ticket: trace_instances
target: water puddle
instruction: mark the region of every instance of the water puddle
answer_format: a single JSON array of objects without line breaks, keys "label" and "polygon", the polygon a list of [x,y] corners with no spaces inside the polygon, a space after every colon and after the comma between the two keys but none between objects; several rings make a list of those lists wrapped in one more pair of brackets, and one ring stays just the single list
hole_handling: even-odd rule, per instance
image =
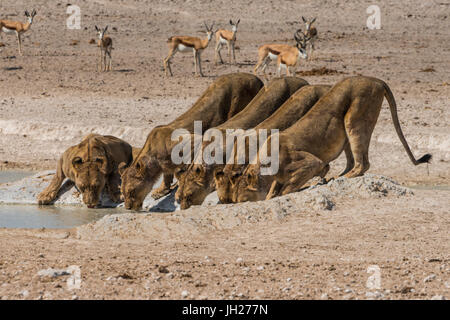
[{"label": "water puddle", "polygon": [[[98,220],[104,216],[110,214],[124,213],[126,210],[122,208],[109,208],[89,209],[85,207],[77,206],[44,206],[32,205],[0,204],[0,228],[71,228]],[[33,175],[36,173],[23,171],[0,171],[0,184],[15,182]]]},{"label": "water puddle", "polygon": [[126,210],[117,208],[113,209],[91,209],[80,207],[74,207],[67,206],[63,207],[51,206],[40,207],[35,205],[0,205],[0,228],[71,228],[98,220],[104,216],[110,214],[126,212],[124,211]]}]

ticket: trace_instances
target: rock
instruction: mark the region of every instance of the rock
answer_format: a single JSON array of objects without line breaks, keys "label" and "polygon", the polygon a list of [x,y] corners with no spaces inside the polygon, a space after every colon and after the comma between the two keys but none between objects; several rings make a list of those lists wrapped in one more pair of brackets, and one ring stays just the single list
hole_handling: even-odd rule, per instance
[{"label": "rock", "polygon": [[329,298],[328,294],[327,293],[323,293],[321,296],[321,299],[324,300],[328,300]]},{"label": "rock", "polygon": [[184,298],[188,297],[189,293],[187,290],[185,290],[181,292],[181,297]]},{"label": "rock", "polygon": [[446,300],[444,296],[442,295],[436,295],[432,297],[431,300]]},{"label": "rock", "polygon": [[70,275],[70,273],[66,271],[68,270],[63,270],[48,268],[49,269],[44,269],[39,271],[37,274],[38,276],[42,277],[46,277],[55,278],[61,276]]},{"label": "rock", "polygon": [[22,290],[19,294],[23,296],[25,298],[29,296],[29,291],[27,290]]},{"label": "rock", "polygon": [[423,282],[429,282],[433,281],[436,277],[436,275],[434,274],[432,274],[430,275],[425,278],[424,278]]},{"label": "rock", "polygon": [[237,263],[239,264],[243,262],[243,259],[241,258],[237,258],[236,260],[236,264]]},{"label": "rock", "polygon": [[384,296],[381,292],[377,291],[373,292],[366,292],[366,297],[370,299],[379,299],[384,297]]}]

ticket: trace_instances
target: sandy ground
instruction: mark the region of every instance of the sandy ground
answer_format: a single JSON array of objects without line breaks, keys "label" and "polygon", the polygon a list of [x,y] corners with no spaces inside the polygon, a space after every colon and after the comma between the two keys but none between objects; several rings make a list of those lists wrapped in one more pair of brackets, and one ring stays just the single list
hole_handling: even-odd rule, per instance
[{"label": "sandy ground", "polygon": [[[151,1],[90,1],[81,3],[82,30],[65,30],[66,1],[2,1],[0,8],[0,17],[22,20],[21,11],[34,7],[38,12],[31,31],[24,35],[24,56],[18,56],[14,37],[2,35],[0,53],[0,169],[52,170],[59,155],[89,132],[117,135],[136,146],[141,146],[150,130],[157,125],[167,123],[188,108],[215,77],[233,71],[252,72],[258,45],[273,42],[290,42],[301,16],[317,16],[318,42],[314,60],[303,63],[298,71],[324,67],[339,73],[322,76],[303,76],[312,84],[332,84],[346,76],[361,74],[381,78],[389,84],[396,98],[403,130],[415,154],[433,153],[433,164],[416,167],[411,165],[395,133],[386,102],[375,130],[370,150],[371,172],[388,176],[404,185],[450,186],[450,153],[449,114],[450,80],[448,73],[450,62],[450,3],[446,1],[386,1],[380,4],[382,29],[368,31],[366,9],[372,1],[277,1],[252,1],[243,5],[241,1]],[[374,199],[344,198],[335,210],[324,213],[313,208],[280,222],[264,221],[221,230],[205,229],[162,241],[136,239],[131,233],[129,239],[78,239],[75,232],[53,231],[0,230],[0,297],[5,298],[160,298],[180,298],[181,290],[187,290],[193,298],[389,298],[430,298],[436,295],[449,296],[448,200],[449,192],[445,190],[421,190],[409,197]],[[225,27],[229,18],[239,18],[237,65],[213,65],[213,42],[203,55],[204,78],[193,77],[193,56],[177,54],[173,61],[174,78],[163,77],[162,60],[167,53],[166,39],[175,33],[202,36],[203,20]],[[98,49],[88,41],[95,36],[95,24],[108,27],[114,42],[114,73],[94,72]],[[66,276],[44,281],[36,277],[37,271],[51,267],[61,269],[74,264],[81,266],[83,281],[81,290],[69,291],[65,287]],[[367,267],[375,264],[381,268],[382,289],[366,294]],[[343,169],[342,157],[332,164],[332,174]],[[422,281],[434,273],[429,282]]]}]

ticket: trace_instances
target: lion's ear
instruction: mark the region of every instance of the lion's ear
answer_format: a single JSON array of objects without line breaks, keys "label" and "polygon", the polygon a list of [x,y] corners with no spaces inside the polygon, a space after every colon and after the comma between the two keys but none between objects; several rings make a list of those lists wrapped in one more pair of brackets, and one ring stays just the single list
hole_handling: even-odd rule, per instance
[{"label": "lion's ear", "polygon": [[224,175],[224,174],[223,170],[216,170],[214,173],[214,178],[217,179],[221,179]]},{"label": "lion's ear", "polygon": [[96,163],[100,166],[100,170],[103,174],[107,174],[108,172],[108,163],[107,159],[106,159],[102,157],[97,157],[95,160]]},{"label": "lion's ear", "polygon": [[72,164],[74,168],[78,170],[83,162],[84,161],[80,158],[82,157],[76,157],[72,159]]},{"label": "lion's ear", "polygon": [[125,162],[121,162],[118,167],[118,171],[120,175],[123,175],[124,172],[127,167],[128,167],[126,163]]},{"label": "lion's ear", "polygon": [[141,177],[144,177],[146,172],[146,163],[143,159],[139,159],[141,160],[137,161],[135,167],[138,173]]}]

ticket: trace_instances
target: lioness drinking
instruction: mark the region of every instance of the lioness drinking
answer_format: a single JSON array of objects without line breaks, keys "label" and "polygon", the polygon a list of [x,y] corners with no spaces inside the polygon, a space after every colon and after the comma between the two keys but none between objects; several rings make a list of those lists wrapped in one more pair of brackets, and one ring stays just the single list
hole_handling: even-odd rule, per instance
[{"label": "lioness drinking", "polygon": [[120,176],[118,172],[118,164],[122,162],[127,163],[131,163],[132,159],[132,147],[126,142],[118,138],[111,136],[103,136],[96,134],[89,134],[77,145],[71,147],[66,150],[58,161],[56,173],[53,178],[48,187],[38,195],[38,203],[41,205],[47,205],[52,203],[56,200],[61,185],[66,177],[73,182],[82,195],[83,201],[90,209],[98,205],[102,191],[105,187],[111,200],[117,203],[120,203]]},{"label": "lioness drinking", "polygon": [[141,152],[128,168],[125,162],[119,166],[122,179],[121,191],[125,202],[125,208],[136,210],[140,209],[145,198],[150,192],[157,179],[163,174],[163,182],[159,188],[153,192],[154,198],[160,198],[170,192],[176,166],[171,159],[171,150],[178,143],[171,140],[172,131],[183,128],[190,132],[194,132],[194,121],[201,121],[203,130],[216,126],[224,122],[242,110],[257,94],[263,86],[262,80],[253,75],[242,73],[235,73],[220,77],[210,86],[189,110],[167,125],[154,128],[150,133]]},{"label": "lioness drinking", "polygon": [[[308,84],[304,79],[293,77],[286,77],[284,78],[276,78],[270,81],[264,90],[261,90],[255,98],[239,113],[224,123],[216,127],[219,131],[223,145],[217,144],[217,146],[223,154],[223,159],[219,159],[219,163],[205,163],[202,151],[197,155],[200,159],[188,166],[180,166],[177,172],[177,176],[179,180],[179,186],[175,198],[180,204],[182,209],[186,209],[193,205],[199,205],[203,202],[207,195],[213,191],[215,187],[214,178],[214,172],[218,170],[223,170],[227,154],[226,151],[227,139],[234,139],[234,136],[227,136],[227,129],[237,129],[246,130],[254,127],[269,117],[287,100],[300,88]],[[202,141],[202,150],[207,150],[219,141]],[[194,140],[195,136],[190,139]]]},{"label": "lioness drinking", "polygon": [[[394,126],[398,136],[411,161],[415,165],[428,162],[431,158],[431,154],[426,154],[417,160],[412,153],[402,132],[398,118],[396,103],[393,95],[387,84],[381,80],[375,78],[359,76],[344,79],[336,84],[326,95],[322,97],[306,115],[289,128],[279,135],[279,166],[280,170],[272,175],[261,175],[262,166],[259,160],[254,164],[249,164],[239,179],[238,183],[236,199],[239,202],[269,199],[277,195],[283,195],[300,190],[307,181],[315,176],[325,176],[329,168],[329,163],[337,158],[345,148],[349,148],[347,153],[350,157],[346,170],[341,174],[348,178],[363,175],[370,167],[368,155],[370,139],[379,115],[384,97],[388,101]],[[270,146],[271,137],[264,143]]]}]

